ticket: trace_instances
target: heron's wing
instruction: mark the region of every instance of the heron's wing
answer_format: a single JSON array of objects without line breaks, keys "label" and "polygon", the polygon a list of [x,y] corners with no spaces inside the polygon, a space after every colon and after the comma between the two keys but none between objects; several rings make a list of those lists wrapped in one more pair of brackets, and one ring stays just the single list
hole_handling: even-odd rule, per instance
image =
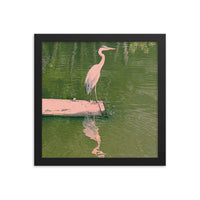
[{"label": "heron's wing", "polygon": [[86,93],[89,94],[95,86],[97,83],[99,79],[100,75],[100,71],[95,64],[88,72],[88,73],[85,80]]},{"label": "heron's wing", "polygon": [[89,80],[94,76],[91,75],[96,74],[98,65],[93,65],[88,72],[85,80],[85,85],[88,81]]}]

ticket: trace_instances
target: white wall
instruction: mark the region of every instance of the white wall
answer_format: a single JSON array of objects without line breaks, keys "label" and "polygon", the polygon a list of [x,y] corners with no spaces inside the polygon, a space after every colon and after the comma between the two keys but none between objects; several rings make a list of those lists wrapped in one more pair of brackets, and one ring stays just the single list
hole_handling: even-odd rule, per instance
[{"label": "white wall", "polygon": [[[2,1],[0,8],[1,31],[0,35],[0,79],[1,99],[0,162],[0,180],[1,186],[0,199],[40,200],[71,199],[139,199],[145,200],[194,199],[199,199],[199,181],[200,175],[199,171],[200,163],[199,159],[200,155],[199,144],[200,140],[199,117],[200,109],[199,104],[200,100],[199,95],[200,65],[199,61],[200,55],[200,38],[199,21],[200,17],[198,1],[158,1],[154,0],[126,1],[103,0],[97,1],[88,0],[80,1],[48,1],[34,1],[13,0],[9,1]],[[33,167],[33,160],[33,39],[33,33],[167,33],[167,167]]]}]

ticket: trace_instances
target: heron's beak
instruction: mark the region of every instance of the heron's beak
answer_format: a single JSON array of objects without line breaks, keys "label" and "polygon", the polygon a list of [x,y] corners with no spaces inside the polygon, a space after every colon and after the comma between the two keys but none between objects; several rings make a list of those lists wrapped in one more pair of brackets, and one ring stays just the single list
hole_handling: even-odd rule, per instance
[{"label": "heron's beak", "polygon": [[109,50],[115,50],[115,48],[109,48]]}]

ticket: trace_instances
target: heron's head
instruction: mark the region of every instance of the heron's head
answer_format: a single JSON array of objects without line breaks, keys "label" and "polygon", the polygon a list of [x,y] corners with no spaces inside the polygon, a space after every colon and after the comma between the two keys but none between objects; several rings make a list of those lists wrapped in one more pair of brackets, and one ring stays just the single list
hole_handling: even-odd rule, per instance
[{"label": "heron's head", "polygon": [[108,47],[104,45],[102,45],[99,50],[104,51],[111,50],[115,50],[115,48]]}]

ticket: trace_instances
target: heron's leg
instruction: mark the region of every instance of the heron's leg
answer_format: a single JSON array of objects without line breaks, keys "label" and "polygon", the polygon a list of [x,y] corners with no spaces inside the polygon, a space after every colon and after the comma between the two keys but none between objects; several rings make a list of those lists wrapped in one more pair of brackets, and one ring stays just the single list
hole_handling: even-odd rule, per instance
[{"label": "heron's leg", "polygon": [[101,111],[102,113],[101,108],[97,99],[96,86],[95,87],[95,91],[96,101],[98,104],[100,111],[100,113]]},{"label": "heron's leg", "polygon": [[96,102],[98,102],[97,97],[96,88],[96,84],[95,87],[95,92]]},{"label": "heron's leg", "polygon": [[89,96],[89,101],[91,101],[91,93],[89,94],[90,98]]}]

